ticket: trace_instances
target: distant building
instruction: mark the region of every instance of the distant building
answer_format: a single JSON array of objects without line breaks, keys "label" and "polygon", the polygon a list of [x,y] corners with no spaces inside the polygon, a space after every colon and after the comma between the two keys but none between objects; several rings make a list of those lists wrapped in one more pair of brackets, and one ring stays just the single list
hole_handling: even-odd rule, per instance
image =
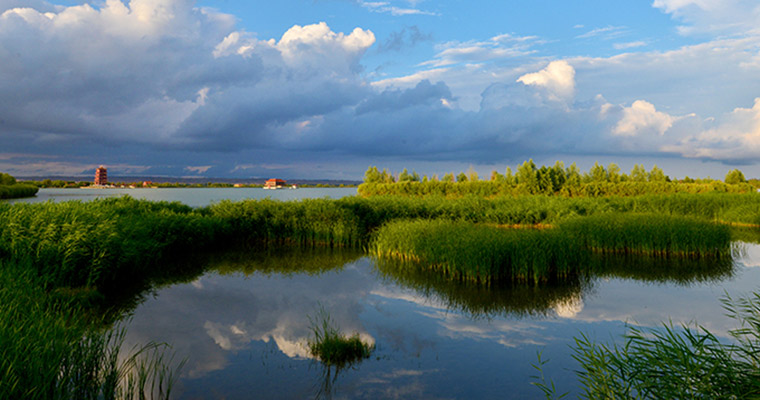
[{"label": "distant building", "polygon": [[97,185],[101,185],[103,186],[108,185],[107,174],[107,170],[104,166],[100,165],[96,170],[94,184]]},{"label": "distant building", "polygon": [[266,181],[264,185],[264,189],[274,189],[283,188],[287,185],[285,180],[279,179],[270,179]]}]

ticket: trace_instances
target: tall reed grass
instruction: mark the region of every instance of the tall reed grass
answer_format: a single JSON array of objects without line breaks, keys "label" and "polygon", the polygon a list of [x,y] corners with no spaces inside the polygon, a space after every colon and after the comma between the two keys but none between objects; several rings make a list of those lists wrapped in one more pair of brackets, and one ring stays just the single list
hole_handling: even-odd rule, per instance
[{"label": "tall reed grass", "polygon": [[703,328],[692,326],[675,327],[667,325],[660,329],[648,330],[631,327],[622,345],[608,345],[596,342],[583,335],[576,338],[574,358],[579,362],[580,368],[577,373],[583,388],[582,397],[590,399],[606,398],[671,399],[697,398],[702,399],[750,399],[760,397],[760,358],[758,351],[760,344],[760,294],[754,292],[752,296],[734,301],[728,298],[723,302],[728,315],[740,323],[740,328],[731,331],[732,342],[723,341]]},{"label": "tall reed grass", "polygon": [[370,251],[376,257],[388,257],[417,262],[421,268],[427,268],[443,274],[451,279],[470,281],[488,285],[494,282],[514,281],[538,283],[563,279],[576,274],[586,255],[582,248],[574,245],[573,239],[554,229],[546,230],[523,229],[519,230],[505,229],[468,223],[439,220],[413,220],[392,222],[384,226],[377,232]]},{"label": "tall reed grass", "polygon": [[488,285],[494,282],[522,282],[543,283],[561,280],[591,271],[590,251],[667,257],[714,258],[731,258],[730,231],[727,226],[687,217],[625,214],[606,214],[569,220],[552,229],[507,229],[490,226],[441,220],[407,220],[388,223],[378,230],[370,249],[371,253],[378,258],[395,258],[416,263],[418,268],[428,269],[441,273],[450,279],[471,281]]},{"label": "tall reed grass", "polygon": [[121,350],[124,331],[118,327],[102,331],[99,325],[76,299],[45,291],[34,270],[27,265],[11,263],[0,260],[0,372],[0,399],[96,399],[169,398],[177,371],[169,368],[170,362],[164,358],[166,353],[156,345],[150,344],[125,356]]},{"label": "tall reed grass", "polygon": [[731,246],[731,234],[728,226],[689,217],[648,214],[627,214],[612,213],[571,219],[559,224],[559,230],[564,235],[575,238],[576,245],[590,249],[596,252],[605,252],[631,254],[644,254],[660,256],[698,257],[721,257],[730,256]]},{"label": "tall reed grass", "polygon": [[37,186],[25,184],[21,184],[17,183],[12,185],[0,185],[0,199],[10,199],[28,197],[34,197],[39,190]]}]

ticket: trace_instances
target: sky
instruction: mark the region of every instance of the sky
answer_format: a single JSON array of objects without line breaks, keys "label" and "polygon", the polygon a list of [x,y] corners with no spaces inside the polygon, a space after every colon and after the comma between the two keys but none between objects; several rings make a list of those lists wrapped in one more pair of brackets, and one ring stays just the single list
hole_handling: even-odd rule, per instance
[{"label": "sky", "polygon": [[0,0],[0,170],[18,176],[91,175],[99,164],[107,166],[111,176],[131,175],[244,178],[360,179],[370,165],[398,172],[404,167],[428,175],[476,169],[482,177],[532,159],[541,166],[560,160],[587,170],[594,162],[618,164],[625,172],[640,162],[648,169],[655,163],[673,177],[722,177],[736,167],[748,177],[760,177],[760,4],[755,0],[696,0],[600,1],[518,0],[495,2],[455,0],[284,0],[272,2],[249,0]]}]

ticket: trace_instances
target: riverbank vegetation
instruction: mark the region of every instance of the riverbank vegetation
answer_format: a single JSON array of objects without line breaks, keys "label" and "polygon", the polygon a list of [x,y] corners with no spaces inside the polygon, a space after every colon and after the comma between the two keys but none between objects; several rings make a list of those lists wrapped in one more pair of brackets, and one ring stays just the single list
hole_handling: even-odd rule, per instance
[{"label": "riverbank vegetation", "polygon": [[366,171],[363,184],[358,187],[359,194],[363,196],[374,196],[383,195],[460,197],[470,195],[485,197],[508,196],[545,195],[571,197],[638,196],[648,194],[704,193],[717,192],[744,193],[755,191],[760,185],[760,180],[746,180],[743,173],[737,169],[728,172],[724,181],[709,179],[694,179],[687,177],[680,180],[675,180],[664,174],[663,170],[654,165],[649,172],[640,164],[634,166],[630,173],[623,173],[617,165],[612,163],[605,167],[597,163],[583,174],[574,163],[567,167],[560,160],[550,167],[544,166],[538,167],[530,160],[517,167],[515,174],[508,166],[504,174],[494,170],[488,180],[481,180],[478,175],[472,168],[466,173],[437,175],[420,177],[416,172],[409,173],[406,169],[396,175],[373,166]]},{"label": "riverbank vegetation", "polygon": [[37,193],[38,189],[36,186],[22,183],[18,183],[14,177],[5,173],[0,173],[0,199],[8,199],[28,197],[32,197]]}]

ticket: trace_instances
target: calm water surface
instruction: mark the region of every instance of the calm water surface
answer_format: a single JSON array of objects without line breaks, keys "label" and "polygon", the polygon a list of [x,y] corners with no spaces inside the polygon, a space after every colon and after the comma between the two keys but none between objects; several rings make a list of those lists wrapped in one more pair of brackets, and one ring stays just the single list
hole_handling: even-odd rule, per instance
[{"label": "calm water surface", "polygon": [[270,198],[280,200],[292,200],[304,198],[338,198],[357,195],[357,188],[310,188],[265,190],[261,188],[189,188],[123,189],[119,188],[109,189],[64,189],[44,188],[39,190],[36,196],[31,198],[8,200],[10,202],[27,202],[66,201],[70,200],[89,201],[96,198],[117,197],[127,195],[137,199],[144,199],[154,201],[178,201],[194,207],[204,206],[227,199],[235,201],[246,199],[255,199]]},{"label": "calm water surface", "polygon": [[[736,297],[756,289],[760,278],[760,245],[745,245],[746,254],[716,274],[664,276],[615,277],[614,269],[596,278],[559,287],[539,289],[532,287],[489,289],[446,284],[394,272],[393,266],[382,265],[360,254],[327,250],[230,253],[208,261],[208,270],[188,283],[165,286],[137,307],[128,327],[127,346],[151,341],[171,343],[178,359],[187,358],[177,386],[178,398],[272,399],[347,398],[386,399],[538,399],[541,393],[530,384],[537,352],[551,360],[544,370],[562,390],[577,394],[571,345],[579,332],[609,344],[625,332],[626,323],[653,328],[671,320],[676,325],[696,322],[722,337],[736,325],[722,311],[720,299],[726,292]],[[377,347],[371,358],[345,371],[328,371],[309,356],[306,344],[311,335],[310,321],[321,307],[326,310],[345,334],[356,332]]]}]

